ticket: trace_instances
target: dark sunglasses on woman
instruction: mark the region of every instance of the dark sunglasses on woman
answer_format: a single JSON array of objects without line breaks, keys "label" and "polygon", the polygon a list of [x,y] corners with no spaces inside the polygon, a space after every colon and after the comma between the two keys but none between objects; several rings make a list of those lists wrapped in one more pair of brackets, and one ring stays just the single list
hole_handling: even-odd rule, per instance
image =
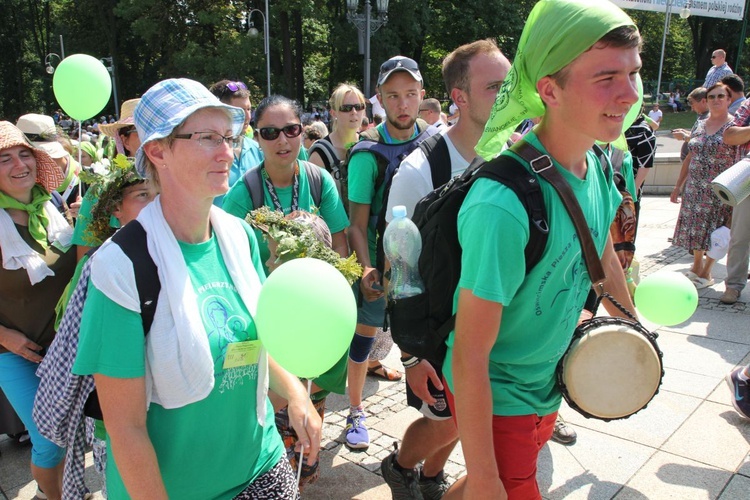
[{"label": "dark sunglasses on woman", "polygon": [[291,124],[281,128],[273,127],[264,127],[259,129],[259,133],[262,139],[270,141],[276,140],[282,131],[287,138],[297,138],[302,132],[303,128],[301,124]]},{"label": "dark sunglasses on woman", "polygon": [[365,109],[365,104],[361,103],[356,103],[358,104],[343,104],[339,107],[339,111],[345,113],[351,112],[352,110],[361,111]]}]

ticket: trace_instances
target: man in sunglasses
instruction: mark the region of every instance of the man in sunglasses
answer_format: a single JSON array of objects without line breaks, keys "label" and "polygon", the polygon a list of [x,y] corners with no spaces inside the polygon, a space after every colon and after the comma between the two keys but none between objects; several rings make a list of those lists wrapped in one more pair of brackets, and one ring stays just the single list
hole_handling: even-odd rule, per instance
[{"label": "man in sunglasses", "polygon": [[[349,243],[364,271],[359,288],[359,306],[356,330],[351,346],[348,370],[348,381],[350,405],[350,414],[347,419],[346,444],[350,449],[366,449],[369,445],[369,437],[362,402],[362,393],[366,376],[368,356],[373,344],[377,328],[384,324],[385,308],[385,299],[379,272],[375,269],[377,236],[375,222],[383,204],[385,182],[376,185],[384,170],[383,159],[371,151],[360,151],[356,145],[349,157],[347,178],[350,224],[348,235]],[[376,89],[378,100],[386,113],[386,120],[376,127],[365,131],[359,144],[365,141],[395,145],[405,144],[415,140],[429,126],[422,120],[417,120],[420,107],[424,94],[422,77],[416,62],[406,57],[396,56],[381,65]]]},{"label": "man in sunglasses", "polygon": [[711,58],[712,66],[708,71],[703,87],[708,89],[715,84],[721,81],[723,77],[733,74],[733,71],[726,62],[726,52],[722,49],[717,49],[712,54]]},{"label": "man in sunglasses", "polygon": [[[391,211],[394,206],[404,205],[409,215],[413,214],[417,202],[439,186],[433,184],[432,169],[438,155],[447,155],[451,175],[444,182],[464,172],[476,155],[474,149],[483,132],[498,91],[504,80],[511,65],[491,38],[464,45],[456,49],[443,60],[442,74],[447,92],[460,111],[462,118],[453,127],[443,127],[439,141],[427,156],[421,147],[412,152],[401,164],[393,179],[388,199],[387,222],[392,220]],[[381,466],[384,479],[391,489],[395,498],[406,498],[416,482],[424,499],[440,498],[449,487],[444,477],[443,468],[458,440],[458,434],[446,401],[441,368],[427,360],[420,360],[402,351],[406,371],[408,404],[421,412],[423,417],[413,422],[405,432],[401,448],[384,459]],[[420,107],[425,110],[429,101],[434,101],[440,110],[438,100],[426,98]],[[421,471],[416,468],[424,460]],[[444,142],[445,148],[441,149],[439,142]],[[439,118],[439,113],[432,113]]]}]

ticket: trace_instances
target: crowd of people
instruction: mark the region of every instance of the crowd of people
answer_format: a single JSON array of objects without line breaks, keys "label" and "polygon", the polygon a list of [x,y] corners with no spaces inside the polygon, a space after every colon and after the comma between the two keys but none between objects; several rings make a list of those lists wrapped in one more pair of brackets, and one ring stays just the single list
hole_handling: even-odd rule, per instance
[{"label": "crowd of people", "polygon": [[[638,101],[641,37],[633,21],[613,3],[585,0],[539,1],[529,16],[513,63],[490,38],[462,45],[443,59],[442,77],[452,104],[446,111],[436,98],[427,98],[418,62],[400,55],[381,63],[375,94],[384,114],[365,124],[369,101],[356,86],[344,82],[335,88],[326,107],[305,113],[295,100],[271,94],[253,106],[246,84],[224,78],[208,86],[186,78],[161,80],[140,97],[123,102],[119,119],[101,117],[74,143],[65,131],[66,116],[30,114],[0,124],[0,388],[27,430],[32,444],[31,467],[40,498],[86,498],[82,461],[87,443],[93,443],[98,470],[105,476],[104,494],[110,498],[298,498],[302,489],[323,474],[318,457],[328,393],[348,394],[349,406],[344,441],[351,450],[366,450],[370,443],[364,387],[367,375],[398,381],[403,373],[380,362],[394,347],[387,326],[389,267],[378,250],[382,231],[398,205],[412,215],[420,199],[467,171],[475,158],[510,158],[542,180],[533,163],[541,158],[569,186],[592,233],[593,247],[608,278],[594,289],[574,225],[553,184],[539,180],[550,236],[537,263],[526,267],[530,216],[513,189],[491,178],[477,178],[463,201],[455,223],[463,257],[453,304],[454,322],[443,363],[401,350],[407,402],[422,414],[406,430],[400,445],[381,461],[382,476],[396,498],[542,498],[536,478],[538,453],[549,439],[572,445],[577,435],[558,414],[562,397],[555,370],[578,324],[596,313],[597,294],[606,293],[621,307],[602,302],[612,316],[637,317],[626,279],[632,268],[641,188],[653,161],[658,106],[625,126],[625,115]],[[750,107],[741,78],[725,72],[721,50],[704,86],[689,93],[687,102],[699,116],[693,129],[673,131],[688,147],[672,201],[682,203],[673,241],[695,257],[688,275],[698,289],[713,285],[711,239],[717,228],[730,228],[728,279],[722,303],[736,303],[746,283],[750,250],[750,201],[731,209],[712,195],[709,182],[741,157],[750,141]],[[333,264],[348,279],[357,302],[357,321],[347,353],[309,386],[276,363],[261,346],[254,319],[260,290],[266,276],[286,261],[309,254]],[[750,419],[750,369],[740,367],[727,376],[736,393],[735,408]],[[450,486],[443,468],[460,440],[468,473]],[[528,146],[540,154],[532,161],[521,152]]]}]

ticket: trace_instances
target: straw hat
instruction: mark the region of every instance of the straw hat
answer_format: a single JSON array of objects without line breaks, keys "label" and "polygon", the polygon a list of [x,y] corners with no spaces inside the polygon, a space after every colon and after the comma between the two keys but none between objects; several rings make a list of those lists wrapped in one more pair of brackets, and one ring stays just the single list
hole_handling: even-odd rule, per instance
[{"label": "straw hat", "polygon": [[35,147],[28,139],[19,128],[7,121],[0,121],[0,151],[17,146],[24,146],[29,148],[32,152],[36,160],[37,166],[37,174],[36,183],[41,185],[48,191],[52,191],[62,184],[65,178],[62,172],[53,159],[43,149]]},{"label": "straw hat", "polygon": [[128,100],[122,103],[119,120],[113,123],[107,124],[103,123],[99,124],[99,131],[105,135],[114,138],[117,134],[118,130],[127,126],[134,125],[133,113],[136,106],[139,102],[140,98]]},{"label": "straw hat", "polygon": [[60,143],[55,139],[58,134],[56,126],[52,117],[47,115],[31,113],[21,116],[18,120],[16,126],[27,138],[33,142],[36,147],[45,151],[48,155],[54,159],[58,159],[67,157],[68,153]]}]

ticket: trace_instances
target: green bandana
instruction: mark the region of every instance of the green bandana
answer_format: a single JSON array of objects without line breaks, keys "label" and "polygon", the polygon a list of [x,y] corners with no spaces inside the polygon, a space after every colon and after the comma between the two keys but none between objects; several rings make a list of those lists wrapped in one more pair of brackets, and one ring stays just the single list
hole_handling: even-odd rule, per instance
[{"label": "green bandana", "polygon": [[51,196],[44,188],[37,184],[32,189],[32,199],[31,203],[27,204],[22,203],[0,191],[0,208],[5,209],[15,209],[27,212],[29,216],[28,227],[31,236],[46,250],[48,246],[46,228],[49,223],[48,217],[44,211],[44,206],[47,201],[51,200]]},{"label": "green bandana", "polygon": [[530,13],[521,36],[514,61],[498,94],[483,135],[476,147],[476,152],[488,161],[498,155],[518,124],[525,119],[543,116],[546,111],[536,88],[536,83],[542,78],[553,74],[562,69],[613,29],[623,26],[635,26],[634,22],[618,7],[606,0],[540,0]]}]

